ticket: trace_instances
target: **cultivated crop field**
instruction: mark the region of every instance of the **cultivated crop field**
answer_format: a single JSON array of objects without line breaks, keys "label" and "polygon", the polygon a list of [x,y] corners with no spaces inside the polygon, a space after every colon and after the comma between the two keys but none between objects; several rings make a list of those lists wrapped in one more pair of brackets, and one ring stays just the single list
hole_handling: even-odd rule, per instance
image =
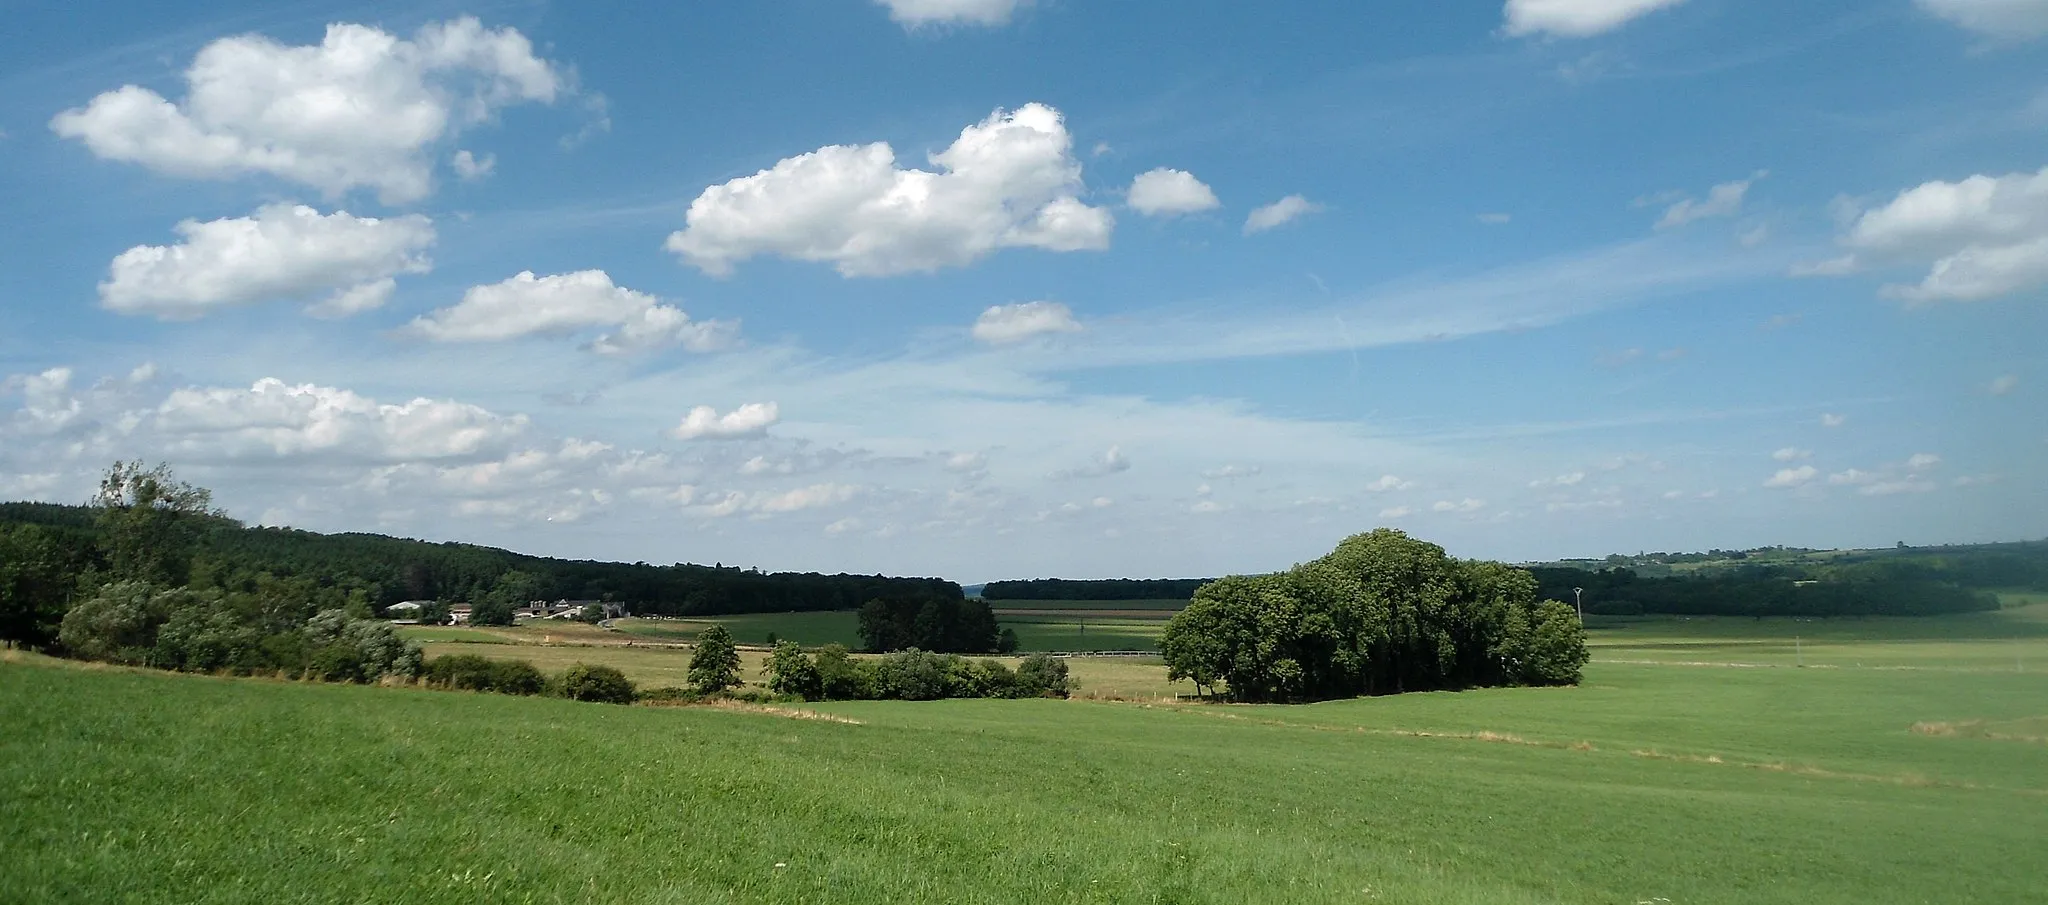
[{"label": "cultivated crop field", "polygon": [[[2031,606],[1986,616],[1980,625],[1902,620],[1816,642],[1852,661],[1798,668],[1764,647],[1772,620],[1599,629],[1584,687],[1412,695],[1291,707],[1085,701],[860,702],[808,706],[836,720],[698,709],[633,708],[487,695],[209,678],[87,667],[13,653],[0,663],[0,901],[153,902],[1122,902],[1737,903],[2033,901],[2048,857],[2048,635],[2036,632],[2048,608]],[[685,659],[670,649],[473,644],[485,656],[568,654]],[[1101,661],[1135,698],[1170,690],[1157,664]],[[1657,663],[1639,653],[1699,644]]]}]

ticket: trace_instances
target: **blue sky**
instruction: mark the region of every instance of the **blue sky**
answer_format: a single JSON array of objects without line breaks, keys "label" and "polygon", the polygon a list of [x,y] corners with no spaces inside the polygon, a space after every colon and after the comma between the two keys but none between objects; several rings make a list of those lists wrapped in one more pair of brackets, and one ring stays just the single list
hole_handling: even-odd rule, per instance
[{"label": "blue sky", "polygon": [[0,497],[79,501],[115,457],[168,461],[249,522],[466,540],[564,556],[990,578],[1191,575],[1285,567],[1378,524],[1401,527],[1462,555],[1524,560],[1620,551],[1986,541],[2048,535],[2048,374],[2039,348],[2048,313],[2048,0],[1934,0],[1793,4],[1730,0],[1545,0],[1283,4],[994,0],[796,0],[772,4],[677,4],[631,14],[559,4],[85,4],[13,11],[18,47],[1,65]]}]

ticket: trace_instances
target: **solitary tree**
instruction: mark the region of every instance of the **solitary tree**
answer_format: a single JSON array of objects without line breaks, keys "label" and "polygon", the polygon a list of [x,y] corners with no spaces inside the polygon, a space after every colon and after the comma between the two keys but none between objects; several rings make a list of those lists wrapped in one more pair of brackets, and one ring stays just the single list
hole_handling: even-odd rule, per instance
[{"label": "solitary tree", "polygon": [[689,682],[693,689],[704,695],[715,694],[739,686],[742,682],[739,671],[740,659],[730,634],[723,626],[715,624],[699,635],[688,671]]},{"label": "solitary tree", "polygon": [[111,569],[115,578],[173,585],[182,584],[187,580],[192,551],[208,518],[224,519],[226,515],[212,508],[210,491],[176,479],[167,464],[145,469],[140,461],[115,463],[104,476],[93,501]]}]

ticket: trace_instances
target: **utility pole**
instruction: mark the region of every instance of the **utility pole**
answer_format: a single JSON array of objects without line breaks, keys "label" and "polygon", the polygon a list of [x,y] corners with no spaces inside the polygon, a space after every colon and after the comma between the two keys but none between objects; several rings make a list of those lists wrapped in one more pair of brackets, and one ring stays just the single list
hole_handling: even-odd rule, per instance
[{"label": "utility pole", "polygon": [[1584,617],[1582,601],[1583,588],[1574,587],[1575,602],[1579,620],[1583,627],[1584,621]]}]

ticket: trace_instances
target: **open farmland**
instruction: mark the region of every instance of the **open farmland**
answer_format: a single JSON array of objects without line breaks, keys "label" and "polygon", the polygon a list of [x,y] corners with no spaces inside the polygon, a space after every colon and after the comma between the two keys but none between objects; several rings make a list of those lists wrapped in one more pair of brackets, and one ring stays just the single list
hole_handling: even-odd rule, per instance
[{"label": "open farmland", "polygon": [[739,644],[767,644],[771,634],[779,640],[791,640],[812,647],[835,643],[857,650],[861,645],[856,611],[821,611],[722,615],[693,618],[633,618],[613,620],[614,627],[626,634],[654,640],[690,642],[713,624],[723,625]]},{"label": "open farmland", "polygon": [[[1186,601],[1032,601],[1033,607],[995,610],[999,623],[1017,633],[1020,651],[1056,651],[1155,650],[1160,632],[1176,610],[1145,606],[1126,609],[1103,608],[1116,603],[1173,603],[1180,606]],[[620,619],[613,623],[621,633],[649,641],[688,643],[712,624],[724,625],[740,644],[766,644],[770,633],[780,640],[792,640],[811,648],[834,642],[859,650],[858,613],[848,611],[741,614],[669,619]],[[1039,603],[1075,603],[1086,607],[1037,607]]]},{"label": "open farmland", "polygon": [[[1930,622],[1885,625],[1881,637],[1828,642],[1895,665],[1804,669],[1697,651],[1659,663],[1634,654],[1658,644],[1735,642],[1737,625],[1603,628],[1584,687],[1420,694],[1299,706],[1033,701],[859,702],[807,705],[857,724],[696,709],[630,708],[484,695],[208,678],[78,666],[11,654],[0,675],[0,841],[9,853],[0,900],[67,902],[587,901],[592,902],[1017,902],[1848,903],[2028,900],[2037,893],[2048,805],[2048,639],[2024,634],[2044,613],[2032,607],[2004,612],[2000,638]],[[476,654],[619,657],[654,682],[687,656],[667,649],[477,644]],[[1995,668],[1969,650],[2017,648],[2039,661]],[[1128,683],[1162,667],[1116,661]],[[1908,636],[1948,634],[1925,648]]]}]

